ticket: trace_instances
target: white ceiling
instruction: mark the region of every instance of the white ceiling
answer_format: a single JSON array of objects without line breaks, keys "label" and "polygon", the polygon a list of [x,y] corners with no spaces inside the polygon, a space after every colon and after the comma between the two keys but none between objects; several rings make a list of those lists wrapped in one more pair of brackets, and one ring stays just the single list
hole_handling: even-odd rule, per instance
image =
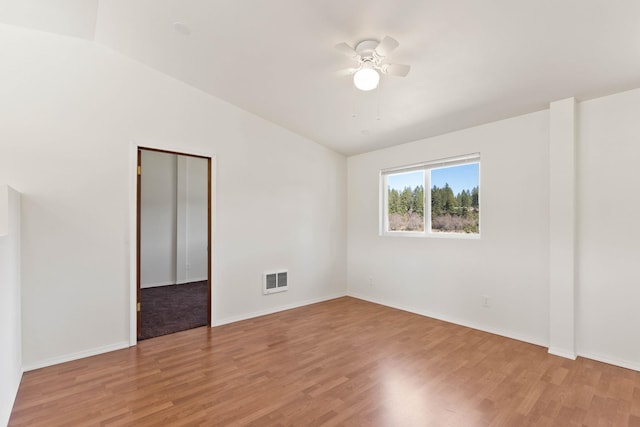
[{"label": "white ceiling", "polygon": [[[90,39],[342,153],[349,155],[403,143],[545,108],[552,101],[572,96],[582,100],[640,86],[640,0],[263,0],[0,0],[0,21]],[[343,41],[353,45],[366,38],[380,39],[389,34],[401,43],[391,57],[392,62],[409,64],[413,67],[406,78],[383,76],[379,90],[367,93],[354,90],[350,77],[337,75],[335,71],[352,65],[349,59],[335,50],[334,45]],[[185,36],[172,28],[175,22],[185,23],[192,32]]]}]

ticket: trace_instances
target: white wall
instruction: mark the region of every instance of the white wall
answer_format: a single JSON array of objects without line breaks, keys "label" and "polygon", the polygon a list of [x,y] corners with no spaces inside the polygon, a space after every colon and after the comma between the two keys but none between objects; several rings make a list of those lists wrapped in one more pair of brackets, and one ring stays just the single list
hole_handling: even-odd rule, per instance
[{"label": "white wall", "polygon": [[[549,183],[548,110],[348,158],[348,292],[352,295],[536,343],[547,343],[548,327]],[[381,169],[465,154],[481,152],[480,184],[481,222],[481,239],[382,237],[378,235],[379,201],[379,173]],[[490,308],[482,308],[482,295],[490,297]]]},{"label": "white wall", "polygon": [[575,208],[576,188],[575,150],[576,140],[576,107],[574,98],[568,98],[550,103],[549,120],[550,124],[549,141],[550,158],[549,173],[549,241],[550,245],[549,258],[549,353],[572,359],[576,359],[575,308],[576,282],[575,278],[576,262],[575,244],[576,240],[575,230],[576,214]]},{"label": "white wall", "polygon": [[[636,196],[640,175],[640,120],[640,89],[577,103],[575,115],[548,110],[358,156],[348,158],[348,292],[356,296],[546,346],[550,344],[548,327],[562,335],[562,342],[569,343],[569,349],[555,352],[572,357],[574,341],[576,354],[640,371],[640,312],[637,307],[640,296],[640,272],[636,267],[640,254],[640,227],[635,225],[640,215],[640,198]],[[481,152],[481,240],[378,237],[378,172],[384,168],[468,153]],[[559,237],[550,225],[553,220],[575,230],[575,250],[564,251],[562,256],[569,270],[549,259],[551,240]],[[561,125],[571,134],[575,125],[575,153],[570,146],[565,156],[556,156],[552,172],[549,145],[559,143],[549,134],[552,120],[567,120],[571,122]],[[571,309],[569,322],[549,323],[550,307],[553,303],[558,307],[575,307],[575,328]],[[575,212],[566,209],[550,210],[550,198],[565,204],[555,185],[562,181],[565,198],[575,201]],[[572,273],[575,265],[575,278],[566,283],[550,281],[550,264]],[[479,295],[488,295],[492,301],[490,309],[482,309]],[[569,176],[575,165],[575,190]],[[566,291],[548,287],[566,285],[571,289]],[[569,147],[574,136],[567,135]],[[574,235],[570,229],[562,237]]]},{"label": "white wall", "polygon": [[178,156],[178,179],[177,230],[178,246],[176,263],[177,267],[177,283],[185,283],[206,280],[208,271],[207,254],[207,241],[208,185],[208,159],[188,156]]},{"label": "white wall", "polygon": [[[218,324],[342,294],[345,287],[348,260],[348,291],[354,295],[545,345],[548,341],[549,313],[549,111],[544,111],[349,158],[347,186],[345,157],[90,42],[0,25],[0,182],[11,182],[22,191],[22,222],[23,367],[30,368],[129,345],[129,174],[131,141],[148,141],[217,154],[217,173],[214,262],[213,321]],[[638,230],[633,221],[640,209],[634,186],[637,182],[639,94],[637,90],[578,104],[577,152],[577,322],[577,353],[638,368],[638,273],[634,268],[638,255]],[[378,237],[378,177],[379,169],[471,152],[481,152],[482,239],[475,240]],[[278,268],[290,269],[290,291],[265,297],[261,293],[261,272]],[[490,296],[491,308],[481,308],[481,294]],[[349,232],[346,225],[347,190]]]},{"label": "white wall", "polygon": [[176,284],[177,230],[177,155],[147,150],[141,150],[141,194],[140,201],[141,205],[140,218],[141,225],[140,232],[140,279],[142,288]]},{"label": "white wall", "polygon": [[[6,26],[0,28],[0,182],[11,182],[23,192],[23,295],[24,365],[26,369],[129,345],[129,273],[130,141],[161,143],[185,150],[215,153],[217,162],[213,298],[213,320],[215,324],[343,294],[346,280],[346,162],[343,156],[91,42]],[[262,296],[261,272],[285,266],[290,272],[290,289],[285,293]]]},{"label": "white wall", "polygon": [[640,271],[637,264],[640,259],[640,199],[639,195],[640,171],[640,89],[634,90],[581,103],[578,107],[577,182],[577,253],[577,351],[581,355],[640,370]]},{"label": "white wall", "polygon": [[22,374],[21,313],[21,280],[20,273],[21,253],[20,194],[6,185],[0,185],[0,425],[6,425],[9,419]]}]

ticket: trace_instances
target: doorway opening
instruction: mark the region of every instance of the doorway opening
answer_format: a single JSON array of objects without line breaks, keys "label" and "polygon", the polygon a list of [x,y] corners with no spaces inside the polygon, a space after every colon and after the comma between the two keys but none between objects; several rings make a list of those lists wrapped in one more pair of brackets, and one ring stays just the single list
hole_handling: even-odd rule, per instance
[{"label": "doorway opening", "polygon": [[211,157],[145,147],[137,147],[136,204],[136,339],[141,340],[203,326],[211,326],[211,239],[212,161]]}]

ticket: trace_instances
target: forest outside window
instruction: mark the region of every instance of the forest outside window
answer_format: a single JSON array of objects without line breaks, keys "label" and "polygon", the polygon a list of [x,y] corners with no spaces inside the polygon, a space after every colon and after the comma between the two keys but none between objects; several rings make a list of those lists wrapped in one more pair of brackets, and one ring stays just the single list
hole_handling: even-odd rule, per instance
[{"label": "forest outside window", "polygon": [[[389,169],[381,171],[382,210],[381,221],[381,234],[386,235],[409,236],[478,238],[480,233],[480,157],[478,153],[458,157],[433,161],[405,167]],[[425,192],[424,188],[431,189]]]}]

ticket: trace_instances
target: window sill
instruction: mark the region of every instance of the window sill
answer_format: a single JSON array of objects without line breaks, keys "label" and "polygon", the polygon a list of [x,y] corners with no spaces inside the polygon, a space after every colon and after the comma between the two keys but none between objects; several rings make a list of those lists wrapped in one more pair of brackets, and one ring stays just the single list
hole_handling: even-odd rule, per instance
[{"label": "window sill", "polygon": [[481,236],[480,234],[463,233],[431,232],[407,232],[399,231],[397,232],[387,232],[379,233],[380,237],[420,238],[450,239],[473,240],[480,240]]}]

